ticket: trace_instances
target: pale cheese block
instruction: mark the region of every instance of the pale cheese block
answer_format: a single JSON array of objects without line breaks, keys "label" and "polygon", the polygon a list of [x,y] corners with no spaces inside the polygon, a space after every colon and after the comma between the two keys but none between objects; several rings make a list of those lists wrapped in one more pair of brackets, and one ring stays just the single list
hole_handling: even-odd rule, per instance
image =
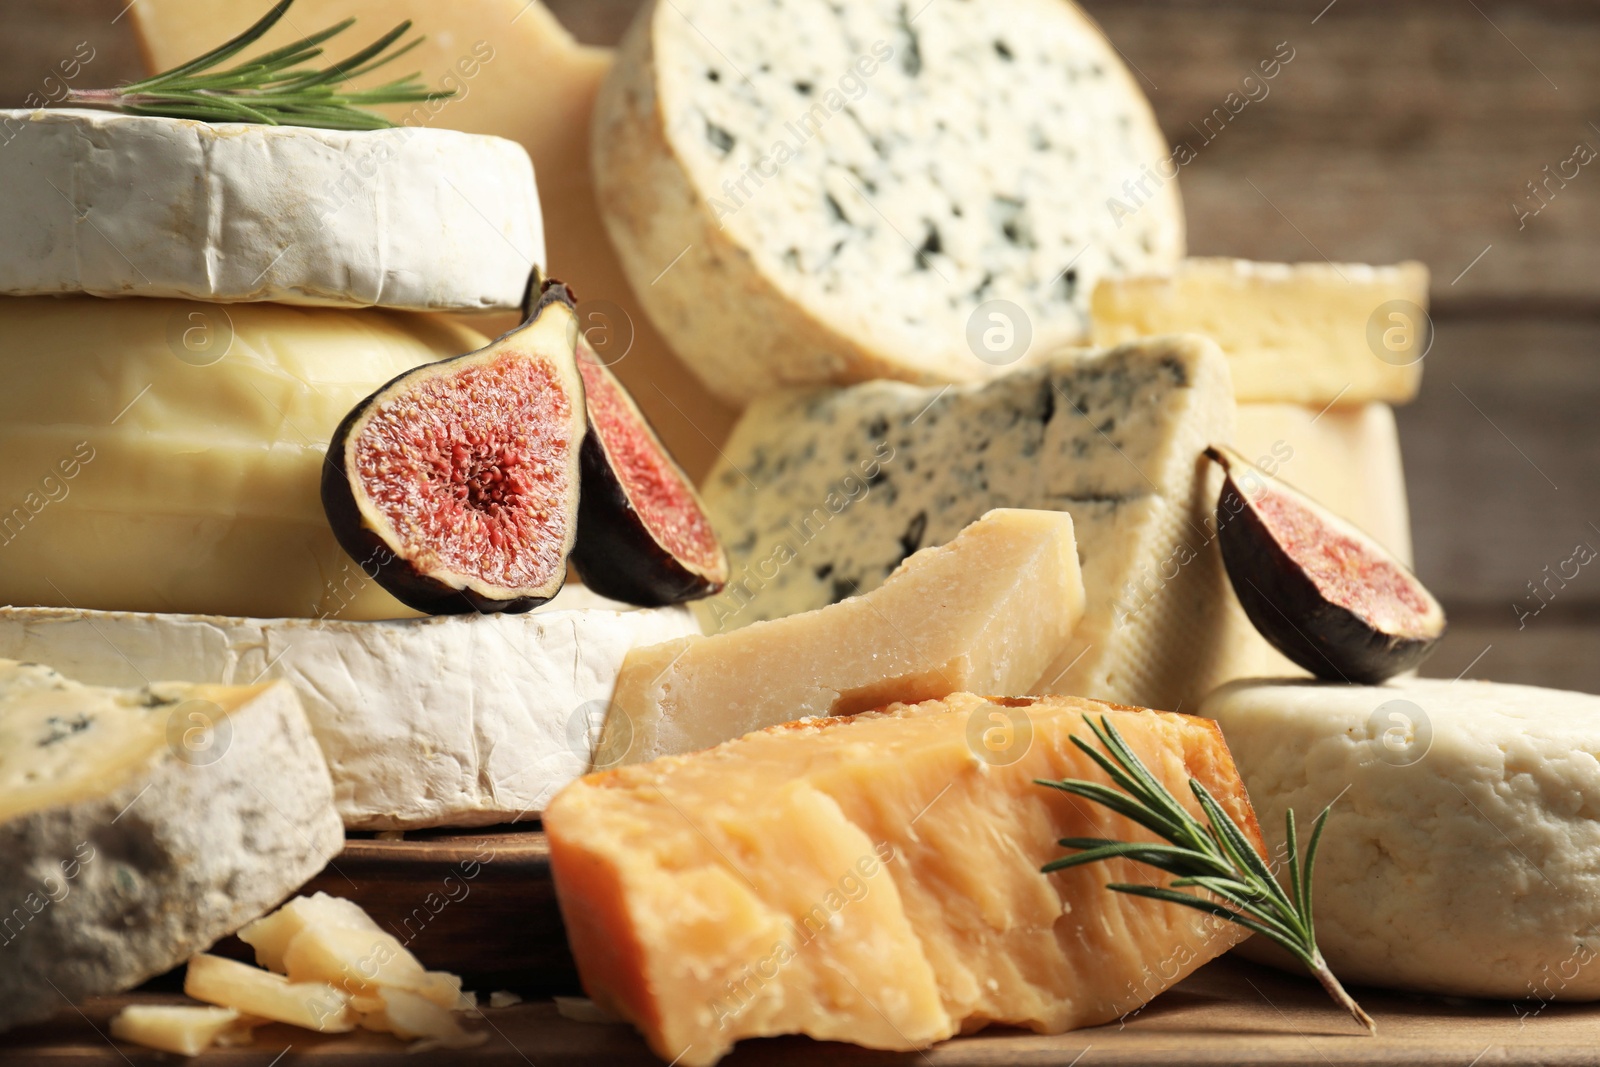
[{"label": "pale cheese block", "polygon": [[324,868],[345,843],[328,771],[295,693],[285,684],[222,686],[161,682],[133,690],[85,686],[36,663],[0,660],[0,857],[0,1029],[48,1017],[87,996],[120,992],[164,972],[260,915]]},{"label": "pale cheese block", "polygon": [[[538,0],[457,0],[446,5],[432,0],[298,0],[289,17],[267,34],[256,48],[279,47],[306,33],[355,17],[359,21],[337,41],[369,40],[406,18],[427,38],[404,58],[406,70],[419,70],[429,86],[457,94],[446,101],[378,106],[373,109],[408,127],[435,127],[508,138],[523,145],[534,162],[544,214],[550,273],[570,284],[580,299],[580,317],[587,334],[626,385],[684,469],[697,480],[709,469],[736,416],[683,367],[646,315],[625,276],[600,219],[589,168],[590,115],[601,83],[612,64],[612,50],[578,44]],[[151,74],[186,61],[247,28],[260,13],[212,0],[134,0],[129,13]],[[376,85],[392,76],[385,67],[357,81]],[[485,332],[511,328],[515,321],[503,318]],[[529,71],[537,71],[536,91],[530,91]]]},{"label": "pale cheese block", "polygon": [[430,129],[346,131],[235,123],[227,124],[76,109],[0,110],[7,141],[0,159],[0,295],[77,294],[182,298],[229,303],[263,301],[292,304],[425,310],[473,310],[518,307],[532,269],[546,265],[541,211],[531,163],[524,149],[508,140]]},{"label": "pale cheese block", "polygon": [[1060,512],[995,510],[969,526],[946,545],[912,554],[878,589],[827,607],[713,636],[695,636],[630,652],[619,675],[594,765],[603,768],[697,750],[769,726],[809,716],[848,715],[898,701],[912,703],[966,690],[1002,696],[1029,692],[1064,646],[1083,614],[1085,596],[1070,516]]},{"label": "pale cheese block", "polygon": [[[993,1022],[1051,1033],[1108,1022],[1141,1005],[1232,945],[1242,931],[1187,908],[1111,892],[1107,882],[1155,883],[1148,870],[1123,861],[1042,875],[1063,837],[1149,838],[1124,817],[1037,785],[1033,779],[1106,778],[1070,738],[1091,736],[1083,717],[1105,715],[1179,802],[1196,807],[1187,780],[1199,779],[1258,841],[1253,813],[1219,732],[1201,719],[1063,698],[995,700],[960,693],[941,701],[775,727],[698,753],[591,775],[562,792],[544,815],[558,900],[585,989],[601,1009],[621,1014],[641,1030],[661,1060],[705,1067],[743,1038],[795,1033],[883,1049],[911,1050]],[[1008,731],[1008,744],[990,746],[985,732]]]},{"label": "pale cheese block", "polygon": [[[181,676],[229,684],[282,678],[298,693],[333,775],[336,806],[348,828],[369,830],[488,825],[530,818],[564,785],[586,771],[619,668],[629,650],[699,632],[693,617],[684,607],[647,610],[565,609],[560,598],[549,609],[525,615],[463,616],[367,622],[163,615],[69,609],[0,609],[0,654],[55,663],[83,678],[105,684],[136,684],[143,678]],[[604,602],[578,587],[568,603]]]},{"label": "pale cheese block", "polygon": [[[707,631],[808,611],[875,588],[916,548],[943,544],[993,507],[1064,510],[1073,517],[1087,600],[1069,652],[1044,675],[1040,689],[1169,709],[1190,708],[1211,687],[1257,665],[1234,660],[1235,650],[1250,647],[1254,632],[1229,591],[1214,538],[1218,478],[1200,454],[1207,445],[1234,436],[1234,405],[1226,360],[1209,340],[1185,337],[1147,340],[1102,353],[1069,352],[985,384],[940,388],[881,381],[844,389],[776,393],[749,408],[704,491],[707,509],[729,553],[734,575],[724,593],[696,605]],[[791,543],[796,558],[774,569],[771,565]]]},{"label": "pale cheese block", "polygon": [[1168,271],[1133,271],[1099,281],[1092,298],[1093,339],[1096,345],[1119,344],[1139,337],[1191,331],[1212,337],[1228,355],[1240,402],[1289,402],[1316,405],[1408,402],[1416,397],[1432,331],[1427,318],[1429,274],[1425,265],[1413,261],[1387,266],[1317,262],[1282,264],[1218,258],[1189,258]]},{"label": "pale cheese block", "polygon": [[1600,923],[1600,791],[1600,696],[1478,681],[1412,680],[1371,687],[1269,679],[1234,683],[1209,697],[1200,711],[1221,725],[1274,849],[1281,849],[1285,809],[1293,808],[1303,824],[1334,801],[1315,866],[1316,927],[1320,949],[1342,981],[1418,992],[1533,1002],[1600,999],[1600,969],[1593,932]]},{"label": "pale cheese block", "polygon": [[397,312],[291,308],[272,305],[215,305],[186,301],[0,297],[0,494],[0,603],[120,610],[213,613],[258,617],[385,618],[415,616],[367,576],[376,566],[346,556],[331,532],[319,497],[326,445],[343,416],[373,390],[407,369],[483,346],[483,336],[439,317]]},{"label": "pale cheese block", "polygon": [[[778,387],[895,378],[919,383],[979,380],[1004,364],[1087,337],[1089,291],[1107,273],[1167,269],[1183,255],[1184,229],[1176,181],[1157,177],[1149,164],[1168,153],[1149,105],[1116,51],[1087,16],[1066,0],[1011,0],[931,4],[917,10],[890,3],[835,4],[818,0],[675,0],[645,5],[625,38],[594,113],[593,164],[599,205],[629,278],[655,325],[715,396],[741,406]],[[1126,181],[1143,183],[1137,210],[1118,211]],[[977,340],[990,328],[1010,332],[1000,344]]]}]

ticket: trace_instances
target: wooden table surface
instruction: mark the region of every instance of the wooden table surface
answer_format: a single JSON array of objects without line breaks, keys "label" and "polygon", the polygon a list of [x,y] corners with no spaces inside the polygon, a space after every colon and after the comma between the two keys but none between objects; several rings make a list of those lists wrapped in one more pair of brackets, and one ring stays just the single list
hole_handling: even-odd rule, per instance
[{"label": "wooden table surface", "polygon": [[[1124,1022],[1052,1037],[999,1029],[955,1039],[924,1053],[893,1054],[791,1038],[745,1042],[724,1062],[729,1067],[796,1067],[824,1062],[851,1065],[926,1064],[932,1067],[983,1067],[1073,1064],[1166,1067],[1172,1063],[1250,1065],[1438,1065],[1442,1067],[1487,1067],[1492,1064],[1592,1065],[1600,1063],[1600,1007],[1447,1001],[1356,991],[1381,1028],[1378,1038],[1366,1038],[1313,983],[1228,957],[1210,965]],[[211,1050],[196,1062],[224,1067],[268,1067],[307,1062],[352,1067],[394,1062],[606,1067],[660,1063],[628,1026],[575,1022],[557,1014],[553,1001],[539,1000],[504,1009],[485,1009],[483,1021],[469,1024],[491,1034],[485,1045],[471,1051],[406,1055],[401,1043],[384,1035],[361,1033],[323,1037],[279,1025],[261,1029],[253,1047]],[[178,1002],[170,995],[138,994],[94,1000],[50,1023],[0,1037],[0,1063],[10,1067],[89,1067],[170,1062],[174,1059],[109,1041],[107,1019],[124,1004]]]}]

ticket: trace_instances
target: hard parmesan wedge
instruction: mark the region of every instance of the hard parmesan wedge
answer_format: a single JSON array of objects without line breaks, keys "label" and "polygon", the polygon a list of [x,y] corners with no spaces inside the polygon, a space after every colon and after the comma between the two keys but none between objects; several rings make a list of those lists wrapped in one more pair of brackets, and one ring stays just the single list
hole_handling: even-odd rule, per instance
[{"label": "hard parmesan wedge", "polygon": [[221,1007],[233,1008],[251,1015],[323,1033],[347,1032],[355,1028],[356,1022],[349,995],[325,982],[295,983],[284,977],[234,960],[201,953],[189,961],[183,992],[194,999]]},{"label": "hard parmesan wedge", "polygon": [[1091,736],[1084,715],[1106,716],[1167,790],[1194,806],[1187,780],[1198,778],[1261,847],[1254,815],[1221,733],[1206,720],[1067,697],[993,700],[959,693],[940,701],[771,728],[699,753],[591,775],[563,791],[545,812],[555,884],[584,987],[599,1007],[631,1020],[661,1058],[691,1067],[713,1064],[741,1038],[796,1033],[883,1049],[911,1050],[993,1022],[1051,1033],[1106,1023],[1150,1000],[1244,936],[1237,927],[1186,908],[1109,891],[1107,882],[1151,883],[1164,877],[1124,860],[1043,875],[1040,866],[1063,854],[1060,837],[1150,838],[1126,818],[1034,784],[1034,779],[1106,778],[1070,738]]},{"label": "hard parmesan wedge", "polygon": [[754,730],[810,715],[854,714],[896,701],[915,702],[966,690],[997,694],[1028,693],[1067,642],[1085,609],[1072,517],[1062,512],[1003,509],[989,512],[945,545],[911,555],[879,589],[817,610],[708,637],[690,637],[633,651],[623,663],[595,760],[598,769],[701,749]]},{"label": "hard parmesan wedge", "polygon": [[265,1020],[247,1016],[232,1008],[173,1005],[134,1005],[122,1009],[110,1022],[110,1033],[116,1039],[149,1048],[185,1056],[194,1056],[218,1043],[239,1044],[238,1036],[248,1037],[254,1026],[264,1024]]}]

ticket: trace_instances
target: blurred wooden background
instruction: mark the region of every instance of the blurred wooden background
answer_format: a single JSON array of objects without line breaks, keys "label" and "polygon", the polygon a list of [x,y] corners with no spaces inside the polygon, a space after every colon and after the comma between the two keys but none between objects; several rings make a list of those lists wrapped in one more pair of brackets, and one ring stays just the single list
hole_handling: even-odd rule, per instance
[{"label": "blurred wooden background", "polygon": [[[1452,677],[1470,667],[1470,676],[1600,691],[1600,565],[1586,566],[1520,629],[1515,605],[1536,605],[1527,587],[1570,558],[1579,543],[1600,546],[1600,160],[1549,186],[1537,215],[1518,216],[1541,205],[1528,190],[1585,145],[1600,153],[1600,7],[1577,0],[1411,0],[1087,0],[1086,4],[1139,75],[1168,134],[1181,138],[1284,41],[1295,51],[1290,65],[1182,173],[1192,252],[1284,260],[1425,260],[1433,271],[1436,336],[1419,401],[1400,412],[1419,571],[1453,615],[1452,633],[1423,673]],[[141,72],[121,0],[0,0],[0,104],[17,107],[81,41],[95,48],[93,82],[108,85]],[[550,4],[582,40],[614,42],[637,5],[635,0],[555,0]]]}]

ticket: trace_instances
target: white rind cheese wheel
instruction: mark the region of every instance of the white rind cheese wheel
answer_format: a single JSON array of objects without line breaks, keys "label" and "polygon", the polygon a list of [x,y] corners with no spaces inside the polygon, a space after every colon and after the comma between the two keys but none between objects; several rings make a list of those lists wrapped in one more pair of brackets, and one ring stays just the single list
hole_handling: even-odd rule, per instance
[{"label": "white rind cheese wheel", "polygon": [[486,343],[479,334],[434,316],[373,310],[359,311],[77,297],[0,299],[0,542],[0,603],[277,617],[385,618],[415,615],[369,579],[335,541],[320,502],[320,483],[327,443],[344,414],[378,386],[414,366],[473,350]]},{"label": "white rind cheese wheel", "polygon": [[543,228],[531,161],[514,141],[436,129],[349,131],[202,122],[79,110],[0,110],[6,142],[0,161],[0,293],[167,297],[215,301],[443,310],[515,308],[520,302],[531,269],[545,262]]},{"label": "white rind cheese wheel", "polygon": [[119,992],[166,971],[268,910],[319,872],[344,846],[328,771],[293,689],[281,684],[229,688],[166,682],[131,690],[87,688],[35,663],[0,663],[0,1029],[50,1016],[87,996]]},{"label": "white rind cheese wheel", "polygon": [[543,610],[527,615],[461,616],[375,622],[272,620],[46,609],[0,609],[0,654],[54,663],[77,676],[103,684],[124,684],[146,677],[181,676],[222,683],[285,679],[298,692],[333,775],[337,807],[348,828],[368,830],[491,825],[535,816],[557,789],[587,771],[621,663],[630,649],[699,633],[687,608],[623,611],[587,606],[610,603],[578,586]]},{"label": "white rind cheese wheel", "polygon": [[1593,932],[1600,923],[1600,776],[1600,696],[1477,681],[1413,680],[1374,687],[1283,681],[1241,681],[1207,697],[1200,713],[1218,721],[1256,807],[1269,848],[1283,849],[1285,809],[1293,808],[1303,828],[1335,798],[1315,866],[1316,927],[1321,950],[1342,981],[1422,992],[1525,1001],[1600,999],[1600,972]]},{"label": "white rind cheese wheel", "polygon": [[[1109,43],[1078,7],[1060,0],[933,4],[919,13],[886,1],[845,5],[813,0],[676,0],[646,6],[629,32],[596,106],[592,142],[598,203],[634,289],[663,335],[713,393],[739,405],[779,386],[893,378],[924,383],[978,379],[1029,351],[1042,352],[1086,335],[1088,294],[1104,273],[1166,269],[1183,256],[1183,223],[1176,183],[1150,170],[1168,154],[1147,101]],[[1132,209],[1124,183],[1143,183]],[[984,339],[995,328],[1010,340]]]}]

